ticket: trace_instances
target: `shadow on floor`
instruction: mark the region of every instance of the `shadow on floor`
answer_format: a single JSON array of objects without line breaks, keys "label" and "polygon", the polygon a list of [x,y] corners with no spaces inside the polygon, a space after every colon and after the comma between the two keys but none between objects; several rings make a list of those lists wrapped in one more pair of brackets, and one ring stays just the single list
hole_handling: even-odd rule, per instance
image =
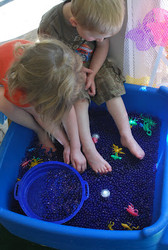
[{"label": "shadow on floor", "polygon": [[3,250],[11,250],[15,249],[20,250],[50,250],[54,248],[50,248],[39,245],[26,240],[20,238],[15,236],[7,231],[1,224],[0,226],[0,249]]}]

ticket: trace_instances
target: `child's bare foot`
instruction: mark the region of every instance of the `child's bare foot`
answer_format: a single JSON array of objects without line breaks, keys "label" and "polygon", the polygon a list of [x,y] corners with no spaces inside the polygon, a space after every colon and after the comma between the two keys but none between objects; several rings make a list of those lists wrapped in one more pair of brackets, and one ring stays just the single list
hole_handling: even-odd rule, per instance
[{"label": "child's bare foot", "polygon": [[85,147],[87,148],[83,148],[83,151],[90,166],[96,173],[101,173],[101,174],[109,172],[113,171],[112,170],[112,168],[107,161],[106,162],[100,154],[99,154],[94,145],[93,143],[93,146],[91,148]]},{"label": "child's bare foot", "polygon": [[128,148],[131,153],[136,157],[141,160],[144,158],[145,154],[145,152],[143,150],[133,137],[134,136],[128,137],[126,137],[122,136],[121,139],[121,143],[124,147]]}]

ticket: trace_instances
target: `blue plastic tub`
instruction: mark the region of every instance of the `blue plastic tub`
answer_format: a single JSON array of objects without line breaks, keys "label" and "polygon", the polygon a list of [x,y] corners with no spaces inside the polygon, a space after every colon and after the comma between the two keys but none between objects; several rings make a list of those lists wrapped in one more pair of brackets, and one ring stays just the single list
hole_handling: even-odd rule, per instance
[{"label": "blue plastic tub", "polygon": [[19,165],[25,153],[26,148],[32,139],[33,132],[19,125],[12,123],[8,131],[0,148],[0,222],[5,228],[15,235],[28,240],[57,249],[64,250],[80,250],[84,249],[97,250],[126,250],[133,249],[140,250],[144,249],[151,250],[164,250],[168,249],[168,163],[168,90],[165,86],[158,89],[126,84],[126,90],[127,94],[123,97],[124,101],[129,112],[146,113],[158,117],[161,121],[161,129],[159,147],[159,155],[157,167],[156,180],[152,221],[151,225],[141,230],[129,231],[117,231],[90,229],[61,225],[32,218],[13,212],[11,208],[14,197],[13,192],[19,169]]}]

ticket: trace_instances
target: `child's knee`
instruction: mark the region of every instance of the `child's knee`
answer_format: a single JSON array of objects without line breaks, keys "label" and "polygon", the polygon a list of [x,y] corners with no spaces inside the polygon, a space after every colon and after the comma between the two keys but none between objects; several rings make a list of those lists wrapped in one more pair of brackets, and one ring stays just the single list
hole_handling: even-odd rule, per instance
[{"label": "child's knee", "polygon": [[7,105],[8,107],[7,102],[8,102],[4,95],[4,87],[0,87],[0,112],[4,113],[6,110]]},{"label": "child's knee", "polygon": [[0,87],[0,111],[1,109],[2,104],[3,106],[4,98],[4,87]]}]

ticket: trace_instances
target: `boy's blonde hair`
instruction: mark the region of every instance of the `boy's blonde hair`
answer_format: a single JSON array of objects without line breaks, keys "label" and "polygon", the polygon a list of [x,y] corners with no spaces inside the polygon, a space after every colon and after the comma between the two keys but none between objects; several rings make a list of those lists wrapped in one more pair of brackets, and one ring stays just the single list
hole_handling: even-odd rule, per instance
[{"label": "boy's blonde hair", "polygon": [[71,108],[83,86],[84,86],[84,82],[80,72],[82,65],[80,57],[69,48],[61,42],[56,40],[45,40],[32,44],[20,45],[16,50],[16,54],[17,56],[22,49],[22,55],[17,57],[15,62],[10,69],[7,75],[10,96],[14,95],[15,91],[22,90],[26,97],[21,104],[30,103],[41,116],[42,119],[57,123],[60,122],[65,112]]},{"label": "boy's blonde hair", "polygon": [[122,26],[124,18],[125,12],[125,0],[72,0],[71,3],[71,11],[77,22],[84,28],[91,31],[95,31],[102,34],[109,34],[113,35],[117,33],[118,33]]}]

